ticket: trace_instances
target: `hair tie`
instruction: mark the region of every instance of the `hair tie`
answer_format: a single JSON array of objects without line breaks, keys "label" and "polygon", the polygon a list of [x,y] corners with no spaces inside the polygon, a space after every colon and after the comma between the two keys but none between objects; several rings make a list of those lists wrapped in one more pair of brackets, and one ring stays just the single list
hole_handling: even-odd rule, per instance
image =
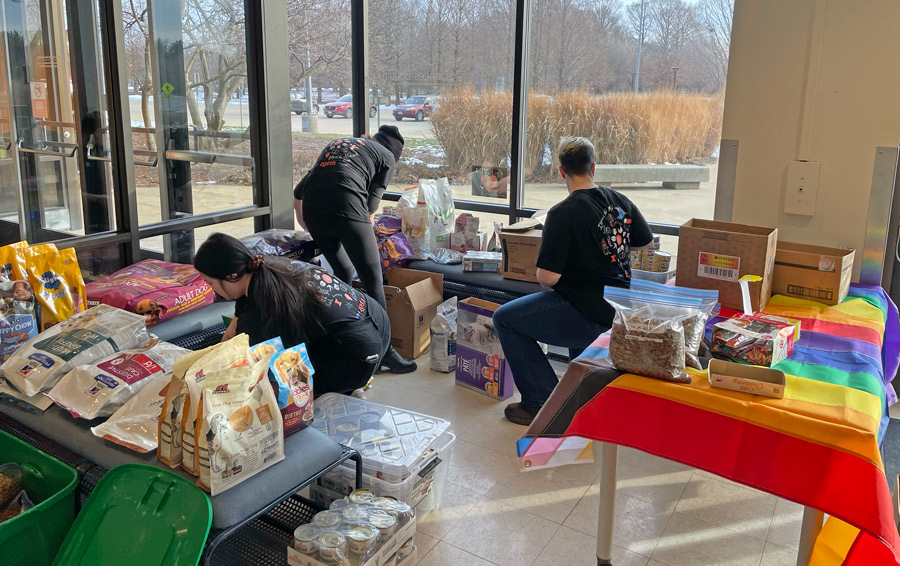
[{"label": "hair tie", "polygon": [[254,272],[258,270],[265,262],[263,255],[255,255],[251,260],[249,266],[249,271]]}]

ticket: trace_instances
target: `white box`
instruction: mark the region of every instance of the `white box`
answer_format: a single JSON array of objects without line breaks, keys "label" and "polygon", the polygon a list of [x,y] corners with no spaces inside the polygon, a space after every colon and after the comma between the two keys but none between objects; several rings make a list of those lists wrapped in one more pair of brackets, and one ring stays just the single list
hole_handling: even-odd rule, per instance
[{"label": "white box", "polygon": [[714,359],[709,364],[709,380],[711,386],[736,391],[776,398],[783,398],[785,387],[785,376],[783,372],[769,368],[746,365]]}]

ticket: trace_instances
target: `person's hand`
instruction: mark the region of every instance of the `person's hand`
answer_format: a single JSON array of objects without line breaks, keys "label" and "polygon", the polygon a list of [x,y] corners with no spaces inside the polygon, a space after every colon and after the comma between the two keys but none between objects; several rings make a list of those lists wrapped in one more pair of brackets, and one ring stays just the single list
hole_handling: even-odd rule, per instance
[{"label": "person's hand", "polygon": [[370,216],[370,222],[373,227],[374,227],[375,223],[375,213],[372,213]]}]

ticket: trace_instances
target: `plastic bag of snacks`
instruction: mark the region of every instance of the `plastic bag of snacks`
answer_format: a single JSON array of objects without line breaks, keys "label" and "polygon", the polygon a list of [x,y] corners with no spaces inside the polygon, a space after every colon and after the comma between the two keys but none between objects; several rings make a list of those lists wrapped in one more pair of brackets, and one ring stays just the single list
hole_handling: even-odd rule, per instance
[{"label": "plastic bag of snacks", "polygon": [[604,298],[616,311],[611,330],[609,356],[617,369],[640,375],[673,381],[690,382],[690,377],[685,374],[685,351],[684,320],[698,315],[701,307],[701,300],[649,294],[626,289],[607,287],[604,291]]},{"label": "plastic bag of snacks", "polygon": [[227,368],[246,366],[250,364],[249,336],[245,334],[241,334],[228,341],[214,346],[188,369],[185,375],[185,381],[187,385],[187,397],[185,403],[184,421],[182,435],[182,455],[181,468],[194,475],[198,474],[198,468],[197,437],[202,424],[201,412],[203,404],[204,383],[207,375],[212,372]]},{"label": "plastic bag of snacks", "polygon": [[682,297],[690,299],[698,299],[702,302],[700,312],[696,315],[683,320],[685,339],[685,347],[686,365],[698,369],[703,369],[699,359],[699,353],[705,333],[706,322],[712,317],[719,313],[718,290],[704,290],[670,286],[643,280],[631,280],[631,290],[639,292],[675,297]]},{"label": "plastic bag of snacks", "polygon": [[782,361],[792,354],[799,323],[783,318],[758,313],[754,315],[743,315],[716,323],[712,330],[711,351],[738,360],[742,360],[758,366],[770,367]]},{"label": "plastic bag of snacks", "polygon": [[146,453],[158,448],[158,424],[161,414],[161,409],[165,401],[165,396],[170,379],[165,373],[147,379],[147,383],[143,389],[122,406],[105,422],[91,429],[94,435],[141,453]]},{"label": "plastic bag of snacks", "polygon": [[148,327],[214,303],[215,298],[214,292],[192,265],[172,263],[155,260],[144,260],[86,286],[88,305],[106,304],[144,315]]},{"label": "plastic bag of snacks", "polygon": [[0,368],[7,380],[22,393],[30,396],[51,389],[66,373],[81,365],[90,364],[117,352],[142,346],[149,340],[143,317],[126,311],[105,305],[101,305],[78,314],[40,334],[15,352]]},{"label": "plastic bag of snacks", "polygon": [[244,481],[252,476],[284,459],[284,435],[282,419],[274,391],[268,382],[270,355],[249,366],[234,367],[211,372],[203,384],[202,408],[199,414],[201,426],[198,431],[198,485],[216,495]]},{"label": "plastic bag of snacks", "polygon": [[457,297],[453,297],[437,307],[437,313],[431,324],[430,330],[431,340],[431,370],[446,373],[456,371],[456,343],[457,321],[458,316]]},{"label": "plastic bag of snacks", "polygon": [[5,281],[0,283],[0,364],[7,359],[27,341],[35,337],[38,333],[38,324],[35,309],[34,295],[29,284],[25,281]]},{"label": "plastic bag of snacks", "polygon": [[321,254],[309,233],[301,231],[278,229],[270,229],[239,239],[256,254],[278,256],[301,261],[308,262]]},{"label": "plastic bag of snacks", "polygon": [[86,294],[85,285],[74,249],[70,248],[62,250],[38,253],[37,246],[28,249],[34,253],[25,255],[29,281],[41,308],[40,330],[45,330],[86,309]]},{"label": "plastic bag of snacks", "polygon": [[170,373],[177,359],[188,352],[186,349],[155,339],[143,347],[120,352],[90,365],[79,366],[68,373],[58,382],[48,394],[51,399],[74,416],[89,419],[111,415],[152,380],[164,374]]}]

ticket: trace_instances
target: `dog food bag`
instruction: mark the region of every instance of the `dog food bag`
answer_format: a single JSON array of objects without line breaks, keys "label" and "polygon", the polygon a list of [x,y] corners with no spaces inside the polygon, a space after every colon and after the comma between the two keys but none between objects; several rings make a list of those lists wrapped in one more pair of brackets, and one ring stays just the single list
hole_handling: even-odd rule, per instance
[{"label": "dog food bag", "polygon": [[438,248],[450,248],[450,235],[454,230],[454,218],[455,210],[452,190],[446,176],[438,179],[419,179],[419,200],[424,202],[428,210],[429,236],[427,251],[432,251]]},{"label": "dog food bag", "polygon": [[7,281],[28,281],[26,262],[25,264],[25,251],[28,247],[28,243],[24,241],[0,247],[0,278]]},{"label": "dog food bag", "polygon": [[696,369],[702,369],[699,358],[699,354],[705,332],[705,327],[707,320],[718,313],[718,290],[704,290],[670,286],[643,280],[631,280],[631,290],[645,293],[676,297],[682,297],[692,299],[699,299],[701,303],[701,308],[698,314],[683,321],[685,340],[685,347],[686,365]]},{"label": "dog food bag", "polygon": [[145,453],[158,449],[159,420],[170,381],[170,374],[158,374],[147,379],[145,387],[117,410],[107,421],[91,429],[94,435],[141,453]]},{"label": "dog food bag", "polygon": [[117,353],[94,364],[77,367],[62,378],[48,394],[51,399],[76,417],[88,419],[109,416],[136,394],[154,378],[172,371],[175,361],[189,350],[155,339],[142,348],[128,350]]},{"label": "dog food bag", "polygon": [[264,358],[283,351],[284,347],[281,338],[277,337],[260,343],[251,347],[250,350],[252,362],[258,362]]},{"label": "dog food bag", "polygon": [[173,366],[172,374],[165,395],[158,422],[158,443],[157,456],[160,461],[173,468],[180,465],[183,453],[182,445],[185,408],[188,392],[185,376],[188,370],[199,360],[218,345],[214,345],[202,350],[190,352],[179,358]]},{"label": "dog food bag", "polygon": [[144,260],[121,270],[105,278],[87,285],[87,299],[90,306],[98,304],[109,304],[144,316],[149,327],[211,304],[215,301],[214,292],[192,265],[165,262],[156,260]]},{"label": "dog food bag", "polygon": [[268,357],[252,365],[212,371],[203,385],[203,401],[200,417],[201,426],[198,436],[199,442],[198,451],[199,485],[210,491],[213,496],[230,488],[284,459],[284,436],[282,420],[273,388],[268,383],[267,375],[270,361]]},{"label": "dog food bag", "polygon": [[53,401],[45,395],[40,393],[33,396],[27,396],[10,386],[6,380],[0,377],[0,398],[34,414],[40,414],[53,405]]},{"label": "dog food bag", "polygon": [[250,364],[249,356],[250,352],[248,335],[242,333],[228,341],[215,345],[202,357],[196,361],[187,371],[185,377],[188,392],[183,418],[182,445],[182,455],[181,468],[192,474],[197,476],[197,462],[196,437],[202,424],[199,418],[200,410],[202,406],[203,384],[207,375],[214,371],[232,367],[245,366]]},{"label": "dog food bag", "polygon": [[74,249],[70,248],[62,250],[38,253],[43,247],[33,246],[26,255],[26,262],[29,282],[40,307],[40,331],[45,330],[86,309],[86,298],[85,285]]},{"label": "dog food bag", "polygon": [[431,324],[430,330],[431,338],[431,370],[446,373],[454,372],[457,364],[456,345],[457,320],[458,316],[457,297],[453,297],[437,307],[437,313]]},{"label": "dog food bag", "polygon": [[285,437],[306,427],[313,420],[313,376],[315,372],[309,358],[305,344],[301,344],[272,355],[269,368],[269,379],[274,390],[282,417]]},{"label": "dog food bag", "polygon": [[684,321],[699,314],[701,306],[701,300],[642,293],[626,289],[607,287],[604,291],[604,297],[616,312],[612,325],[609,349],[609,356],[617,369],[635,374],[672,381],[690,382],[690,378],[685,372],[685,348]]},{"label": "dog food bag", "polygon": [[240,239],[248,248],[256,254],[285,257],[289,259],[308,262],[321,254],[309,233],[301,231],[278,229],[270,229]]},{"label": "dog food bag", "polygon": [[34,295],[28,282],[22,280],[18,281],[6,281],[0,282],[0,363],[5,361],[27,341],[35,337],[38,333],[38,324],[35,309]]},{"label": "dog food bag", "polygon": [[148,342],[149,336],[142,317],[104,304],[87,311],[79,313],[43,332],[15,352],[0,368],[7,381],[24,394],[30,396],[49,390],[66,374],[76,367],[94,363],[114,353],[142,346]]},{"label": "dog food bag", "polygon": [[417,256],[413,259],[424,259],[425,257],[422,252],[429,252],[433,250],[430,244],[431,232],[429,222],[429,214],[428,210],[424,205],[411,208],[404,208],[400,209],[400,213],[402,220],[402,231],[413,248],[417,251]]},{"label": "dog food bag", "polygon": [[383,241],[378,243],[378,248],[381,261],[382,271],[386,272],[391,268],[397,266],[406,266],[410,259],[418,258],[417,251],[403,233],[399,233],[391,236]]}]

